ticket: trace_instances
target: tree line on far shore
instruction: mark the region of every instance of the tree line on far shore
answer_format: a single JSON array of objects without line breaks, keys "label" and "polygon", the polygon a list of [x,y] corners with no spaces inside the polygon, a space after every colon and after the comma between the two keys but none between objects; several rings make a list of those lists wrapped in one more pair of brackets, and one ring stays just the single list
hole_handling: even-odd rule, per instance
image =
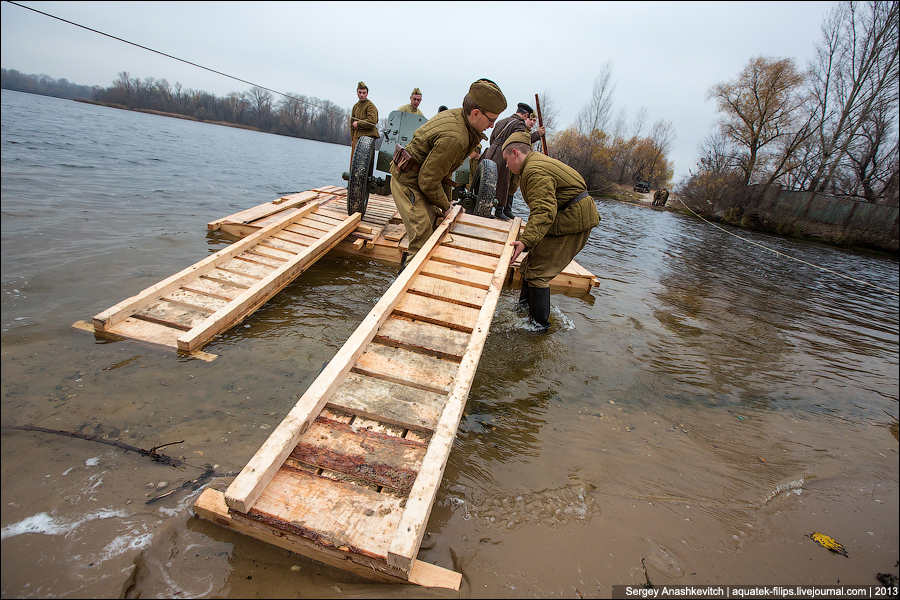
[{"label": "tree line on far shore", "polygon": [[14,70],[2,69],[2,88],[72,99],[86,99],[133,109],[148,109],[192,117],[204,121],[217,121],[251,127],[266,132],[339,144],[349,145],[349,112],[330,101],[296,94],[276,100],[269,91],[255,86],[243,93],[233,92],[222,98],[202,90],[184,89],[179,82],[173,86],[166,80],[149,77],[141,79],[122,71],[110,87],[76,85],[64,79],[56,80],[45,75],[27,75]]},{"label": "tree line on far shore", "polygon": [[696,206],[714,205],[736,195],[745,195],[749,186],[764,190],[771,186],[868,202],[897,204],[900,181],[900,160],[898,156],[898,68],[900,61],[900,25],[897,1],[845,2],[832,8],[822,23],[815,59],[802,71],[791,58],[753,57],[733,80],[713,85],[707,96],[716,102],[720,117],[716,130],[702,143],[700,160],[677,191]]}]

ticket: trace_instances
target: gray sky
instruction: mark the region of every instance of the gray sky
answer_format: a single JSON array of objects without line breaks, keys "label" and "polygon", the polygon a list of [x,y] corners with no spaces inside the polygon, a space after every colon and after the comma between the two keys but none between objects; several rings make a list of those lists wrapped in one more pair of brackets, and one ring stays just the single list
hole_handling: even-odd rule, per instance
[{"label": "gray sky", "polygon": [[[535,92],[546,90],[557,105],[559,125],[567,127],[590,98],[593,82],[604,62],[611,61],[614,86],[614,111],[625,108],[629,122],[641,105],[648,109],[648,125],[659,118],[671,121],[677,135],[670,157],[674,162],[676,183],[696,163],[700,141],[715,127],[716,109],[705,93],[716,83],[734,78],[752,56],[791,57],[803,69],[813,56],[823,18],[834,2],[608,2],[586,3],[546,2],[406,2],[301,2],[174,2],[21,2],[35,8],[282,92],[318,97],[348,108],[355,102],[356,81],[364,79],[382,118],[406,101],[413,86],[423,89],[422,111],[432,117],[441,103],[456,108],[473,80],[483,76],[498,82],[513,110],[517,101],[533,102]],[[82,84],[109,86],[121,70],[139,78],[151,77],[220,95],[249,89],[247,85],[2,2],[2,67],[27,73],[44,74]]]}]

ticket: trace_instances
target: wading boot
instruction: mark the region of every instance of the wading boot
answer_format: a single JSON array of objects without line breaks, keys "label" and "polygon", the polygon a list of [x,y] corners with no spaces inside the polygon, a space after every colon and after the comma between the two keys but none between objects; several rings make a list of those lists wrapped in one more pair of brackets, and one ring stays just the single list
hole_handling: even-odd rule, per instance
[{"label": "wading boot", "polygon": [[528,291],[530,287],[527,282],[523,277],[521,290],[519,299],[517,305],[517,311],[523,313],[529,310],[529,304]]},{"label": "wading boot", "polygon": [[535,325],[539,327],[541,332],[546,332],[550,326],[549,316],[550,316],[550,288],[539,288],[528,286],[528,302],[531,318]]},{"label": "wading boot", "polygon": [[408,252],[404,251],[401,256],[400,267],[399,265],[398,276],[403,271],[408,261],[408,256],[409,256]]},{"label": "wading boot", "polygon": [[503,210],[503,214],[509,219],[511,220],[516,217],[515,216],[512,212],[511,207],[511,201],[512,199],[510,197],[510,202],[505,206]]},{"label": "wading boot", "polygon": [[509,219],[504,213],[504,208],[498,205],[495,209],[494,218],[504,221],[508,221]]}]

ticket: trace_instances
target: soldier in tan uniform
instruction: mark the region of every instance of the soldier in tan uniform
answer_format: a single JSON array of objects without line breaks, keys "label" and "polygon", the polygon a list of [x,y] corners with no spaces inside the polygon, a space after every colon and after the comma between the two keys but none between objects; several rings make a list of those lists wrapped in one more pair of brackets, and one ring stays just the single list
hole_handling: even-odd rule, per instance
[{"label": "soldier in tan uniform", "polygon": [[482,141],[487,139],[482,132],[491,126],[506,107],[506,99],[498,86],[490,80],[480,79],[472,84],[464,99],[462,108],[450,109],[439,113],[416,130],[408,146],[404,149],[398,145],[391,166],[391,192],[406,229],[409,242],[408,252],[403,258],[401,267],[419,251],[433,231],[436,219],[450,208],[451,184],[450,176]]},{"label": "soldier in tan uniform", "polygon": [[352,169],[352,157],[359,138],[364,136],[376,138],[380,137],[377,127],[378,119],[378,111],[374,104],[368,98],[368,89],[365,83],[360,81],[357,87],[358,102],[353,107],[351,113],[350,125],[351,135],[351,159],[350,163]]},{"label": "soldier in tan uniform", "polygon": [[422,99],[422,91],[418,88],[414,88],[411,93],[410,98],[410,103],[397,108],[398,111],[414,114],[425,117],[424,113],[418,108]]},{"label": "soldier in tan uniform", "polygon": [[502,147],[502,156],[511,172],[520,175],[520,183],[524,199],[529,209],[528,221],[518,241],[514,242],[513,261],[526,249],[528,254],[522,266],[523,285],[519,303],[523,307],[527,304],[532,320],[544,330],[549,329],[550,301],[550,281],[560,273],[586,244],[592,228],[599,224],[600,219],[593,198],[587,193],[585,181],[574,169],[558,160],[532,150],[530,133],[520,131],[510,135]]}]

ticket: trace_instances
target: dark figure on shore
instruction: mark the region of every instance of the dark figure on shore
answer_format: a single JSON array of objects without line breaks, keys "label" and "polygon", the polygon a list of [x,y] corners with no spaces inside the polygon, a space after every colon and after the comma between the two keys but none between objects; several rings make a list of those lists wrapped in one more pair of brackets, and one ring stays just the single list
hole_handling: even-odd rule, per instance
[{"label": "dark figure on shore", "polygon": [[666,205],[669,195],[668,189],[662,188],[664,189],[659,189],[654,193],[654,197],[652,202],[652,206],[658,206],[662,207]]},{"label": "dark figure on shore", "polygon": [[[515,189],[512,184],[512,177],[501,155],[501,150],[504,143],[514,132],[527,132],[533,124],[533,111],[530,106],[524,103],[518,103],[516,112],[511,116],[497,122],[490,137],[490,146],[486,149],[481,158],[493,160],[497,164],[498,173],[495,198],[497,199],[497,205],[495,209],[495,218],[505,220],[513,219],[512,206],[512,199]],[[541,127],[529,135],[533,143],[540,139],[541,135],[545,133],[545,129]]]},{"label": "dark figure on shore", "polygon": [[532,150],[531,136],[524,130],[510,135],[502,149],[502,157],[511,172],[520,175],[522,193],[529,210],[529,218],[519,240],[514,243],[513,262],[522,251],[529,251],[521,267],[523,280],[519,306],[523,308],[528,307],[532,321],[545,332],[550,326],[550,281],[560,273],[586,244],[592,228],[599,224],[600,219],[594,201],[587,191],[585,181],[573,168],[558,160]]},{"label": "dark figure on shore", "polygon": [[352,167],[352,157],[359,138],[364,136],[376,138],[380,135],[377,128],[378,118],[378,112],[376,107],[368,98],[368,89],[365,83],[360,81],[357,87],[358,102],[352,108],[350,123],[351,137],[351,169]]},{"label": "dark figure on shore", "polygon": [[405,227],[409,241],[408,253],[402,259],[401,268],[419,251],[433,231],[437,219],[450,208],[451,190],[451,175],[486,137],[481,133],[491,126],[506,107],[506,100],[498,86],[490,80],[480,79],[472,84],[464,99],[462,108],[443,110],[417,129],[407,147],[397,146],[391,165],[391,193]]}]

